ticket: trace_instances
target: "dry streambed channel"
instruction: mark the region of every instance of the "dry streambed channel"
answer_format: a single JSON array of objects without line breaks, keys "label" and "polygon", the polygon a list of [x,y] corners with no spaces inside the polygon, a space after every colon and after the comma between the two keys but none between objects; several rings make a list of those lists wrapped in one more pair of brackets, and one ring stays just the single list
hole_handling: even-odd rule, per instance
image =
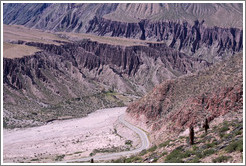
[{"label": "dry streambed channel", "polygon": [[149,142],[146,133],[124,120],[124,115],[127,107],[118,107],[116,108],[102,109],[90,114],[86,117],[77,119],[58,121],[54,121],[45,125],[41,126],[21,129],[3,130],[3,159],[5,163],[20,162],[83,162],[88,161],[92,158],[96,161],[115,159],[124,156],[128,156],[141,151],[149,146]]}]

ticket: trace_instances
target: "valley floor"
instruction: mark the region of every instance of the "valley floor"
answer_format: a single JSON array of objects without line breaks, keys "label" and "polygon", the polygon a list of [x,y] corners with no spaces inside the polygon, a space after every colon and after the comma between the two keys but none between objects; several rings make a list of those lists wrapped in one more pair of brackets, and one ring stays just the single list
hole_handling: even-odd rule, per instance
[{"label": "valley floor", "polygon": [[43,126],[22,129],[4,130],[3,133],[3,159],[5,163],[35,162],[54,162],[70,160],[91,156],[92,157],[108,152],[115,152],[131,150],[140,145],[140,140],[137,134],[119,122],[118,117],[125,113],[126,107],[118,107],[120,108],[103,109],[90,114],[84,118],[51,122]]}]

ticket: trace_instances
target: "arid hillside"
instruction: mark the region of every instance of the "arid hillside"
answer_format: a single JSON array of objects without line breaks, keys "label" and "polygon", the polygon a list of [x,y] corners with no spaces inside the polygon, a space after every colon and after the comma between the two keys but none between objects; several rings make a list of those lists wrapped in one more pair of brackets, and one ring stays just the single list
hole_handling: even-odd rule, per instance
[{"label": "arid hillside", "polygon": [[242,28],[243,16],[242,18],[243,8],[243,3],[222,3],[218,4],[214,3],[141,3],[104,3],[98,4],[88,3],[68,4],[64,3],[60,4],[52,4],[48,3],[44,4],[37,3],[29,4],[25,3],[19,4],[7,3],[3,5],[4,15],[4,24],[16,24],[41,29],[60,31],[66,31],[85,32],[90,21],[95,17],[105,18],[106,19],[119,22],[137,23],[143,20],[158,21],[162,20],[178,22],[187,21],[192,24],[196,20],[200,21],[204,20],[206,25],[210,27],[216,26],[221,27],[235,27]]},{"label": "arid hillside", "polygon": [[186,130],[192,124],[194,127],[201,126],[206,117],[210,123],[215,118],[226,114],[230,112],[236,112],[242,109],[243,103],[243,68],[242,66],[243,60],[242,54],[234,55],[230,60],[216,64],[203,71],[201,71],[174,79],[165,81],[154,88],[152,92],[149,93],[142,98],[132,103],[127,109],[129,120],[151,133],[152,141],[160,141],[167,137],[177,136],[182,131]]},{"label": "arid hillside", "polygon": [[32,55],[14,59],[4,58],[4,73],[3,77],[4,81],[4,121],[7,126],[11,127],[32,124],[29,120],[34,120],[33,124],[42,124],[53,119],[62,118],[68,118],[80,116],[84,116],[89,112],[101,108],[117,106],[121,106],[127,103],[131,100],[141,96],[149,91],[156,85],[166,79],[173,78],[205,68],[211,64],[204,60],[197,58],[190,57],[164,45],[142,46],[121,46],[105,44],[86,40],[75,42],[66,42],[60,45],[21,41],[13,43],[18,46],[35,48],[41,50]]}]

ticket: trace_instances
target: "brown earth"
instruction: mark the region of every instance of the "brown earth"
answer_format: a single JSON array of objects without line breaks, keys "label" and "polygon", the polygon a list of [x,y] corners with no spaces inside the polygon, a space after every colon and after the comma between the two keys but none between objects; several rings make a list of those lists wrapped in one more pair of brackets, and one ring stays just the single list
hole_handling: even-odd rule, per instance
[{"label": "brown earth", "polygon": [[152,141],[157,141],[166,137],[170,137],[177,134],[186,129],[191,125],[195,126],[200,125],[206,117],[210,122],[215,118],[230,112],[236,111],[242,108],[243,103],[242,94],[243,96],[242,58],[242,54],[234,56],[228,61],[214,65],[208,69],[188,76],[184,76],[174,80],[165,81],[161,84],[153,89],[154,90],[129,106],[127,110],[129,119],[151,133]]}]

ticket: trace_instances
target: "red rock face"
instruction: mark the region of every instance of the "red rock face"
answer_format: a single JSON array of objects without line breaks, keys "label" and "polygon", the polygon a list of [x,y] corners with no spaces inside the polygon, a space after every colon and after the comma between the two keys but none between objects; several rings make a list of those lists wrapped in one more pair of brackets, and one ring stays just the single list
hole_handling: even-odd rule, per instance
[{"label": "red rock face", "polygon": [[195,126],[202,123],[206,117],[210,121],[219,116],[224,115],[232,111],[237,111],[243,107],[243,89],[242,66],[242,55],[238,55],[227,61],[212,67],[207,70],[172,80],[165,81],[160,85],[155,87],[152,92],[145,96],[141,99],[133,103],[128,107],[127,112],[132,118],[133,116],[137,124],[140,116],[144,115],[146,119],[145,123],[150,133],[156,132],[168,129],[169,132],[173,133],[177,133],[189,127],[191,124]]},{"label": "red rock face", "polygon": [[225,87],[220,89],[214,93],[211,94],[206,96],[204,94],[195,98],[188,99],[185,103],[187,103],[179,110],[171,115],[170,114],[170,119],[176,124],[172,127],[176,130],[184,128],[188,128],[188,126],[192,125],[196,125],[197,123],[201,123],[201,119],[205,119],[205,117],[208,118],[208,121],[212,121],[215,118],[221,115],[225,115],[227,113],[232,111],[236,111],[242,108],[243,104],[243,89],[242,84],[241,86],[231,87]]}]

